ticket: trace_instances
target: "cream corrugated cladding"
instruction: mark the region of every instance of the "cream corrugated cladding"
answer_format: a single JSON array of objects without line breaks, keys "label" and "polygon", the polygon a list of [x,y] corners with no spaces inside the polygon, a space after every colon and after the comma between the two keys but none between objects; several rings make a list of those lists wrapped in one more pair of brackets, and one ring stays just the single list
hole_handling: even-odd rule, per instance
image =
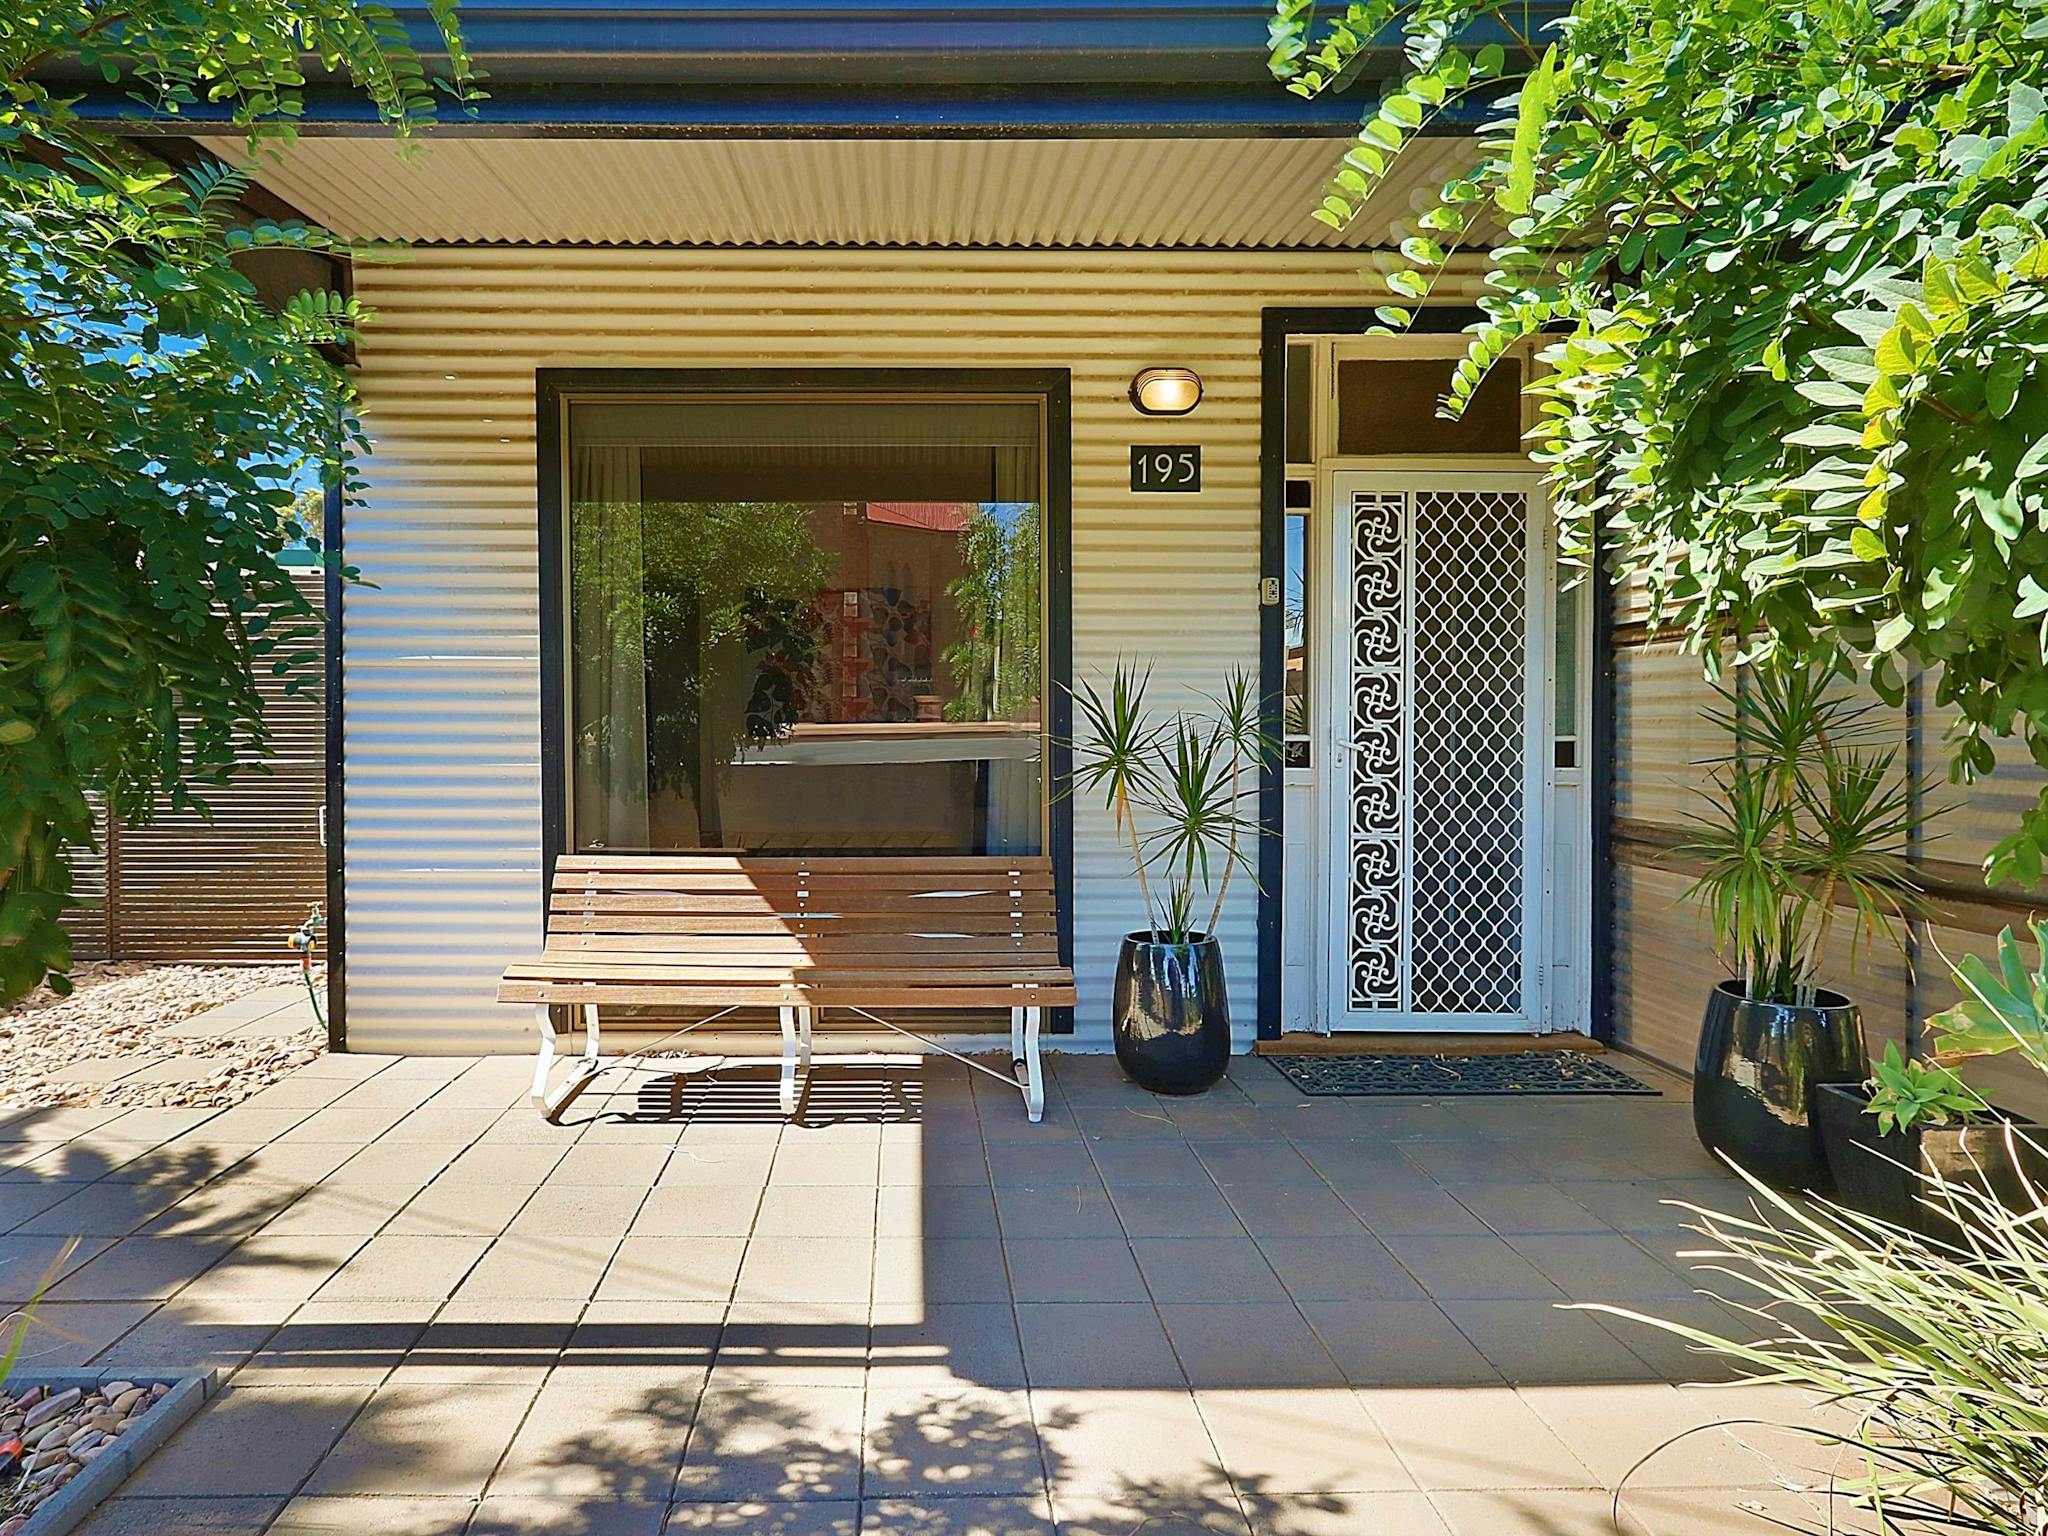
[{"label": "cream corrugated cladding", "polygon": [[[357,290],[378,315],[362,350],[360,379],[374,451],[365,468],[366,500],[347,514],[346,556],[376,586],[349,592],[345,628],[348,1037],[358,1051],[524,1050],[531,1016],[491,1000],[498,970],[539,943],[539,689],[534,424],[536,368],[559,366],[962,366],[1070,368],[1073,379],[1073,634],[1077,674],[1102,674],[1120,655],[1155,659],[1159,702],[1171,706],[1257,656],[1261,308],[1372,303],[1355,253],[725,251],[636,249],[420,248],[398,263],[359,265]],[[1138,911],[1108,819],[1088,803],[1076,808],[1075,957],[1083,998],[1074,1045],[1102,1047],[1115,945]],[[1204,490],[1192,496],[1132,496],[1127,446],[1162,434],[1204,447]],[[1207,386],[1200,411],[1165,428],[1135,416],[1124,395],[1133,372],[1149,363],[1193,366]],[[1224,920],[1235,1025],[1248,1038],[1256,1022],[1255,892],[1239,880]]]}]

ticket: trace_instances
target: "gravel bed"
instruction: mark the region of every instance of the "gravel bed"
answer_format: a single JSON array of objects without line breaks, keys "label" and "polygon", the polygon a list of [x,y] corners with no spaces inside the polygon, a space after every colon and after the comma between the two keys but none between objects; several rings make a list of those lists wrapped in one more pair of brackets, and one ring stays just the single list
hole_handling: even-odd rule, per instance
[{"label": "gravel bed", "polygon": [[[235,1104],[324,1052],[326,1036],[312,1024],[288,1035],[210,1038],[171,1034],[169,1029],[196,1014],[265,988],[301,985],[298,965],[249,967],[169,965],[125,961],[81,964],[73,970],[74,993],[62,998],[44,988],[0,1015],[0,1107],[21,1108],[72,1106],[128,1106],[223,1107]],[[191,1081],[93,1082],[57,1076],[80,1063],[118,1056],[203,1057],[212,1069]],[[322,972],[315,970],[315,987],[322,985]]]},{"label": "gravel bed", "polygon": [[171,1383],[113,1381],[91,1390],[76,1385],[53,1393],[44,1386],[32,1386],[17,1396],[0,1393],[0,1442],[19,1442],[14,1465],[0,1475],[0,1536],[14,1536],[28,1527],[35,1508],[79,1474],[85,1466],[104,1454],[171,1390]]}]

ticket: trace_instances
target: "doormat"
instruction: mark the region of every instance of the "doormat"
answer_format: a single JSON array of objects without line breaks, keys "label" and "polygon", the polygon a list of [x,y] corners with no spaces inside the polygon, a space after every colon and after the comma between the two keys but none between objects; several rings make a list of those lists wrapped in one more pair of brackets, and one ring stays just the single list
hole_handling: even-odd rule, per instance
[{"label": "doormat", "polygon": [[1352,1096],[1661,1095],[1659,1091],[1589,1053],[1549,1051],[1466,1056],[1363,1053],[1350,1055],[1272,1056],[1263,1058],[1307,1096]]}]

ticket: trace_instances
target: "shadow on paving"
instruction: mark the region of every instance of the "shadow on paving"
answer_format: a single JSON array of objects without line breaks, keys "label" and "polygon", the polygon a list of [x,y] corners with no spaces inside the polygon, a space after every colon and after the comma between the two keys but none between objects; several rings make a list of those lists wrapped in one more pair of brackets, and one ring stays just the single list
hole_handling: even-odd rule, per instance
[{"label": "shadow on paving", "polygon": [[1639,1524],[1678,1535],[1827,1522],[1750,1447],[1685,1429],[1742,1413],[1683,1388],[1706,1365],[1644,1329],[1560,1309],[1570,1298],[1606,1298],[1728,1326],[1665,1251],[1680,1220],[1661,1200],[1733,1190],[1691,1147],[1682,1103],[1308,1101],[1254,1062],[1209,1096],[1169,1102],[1138,1093],[1102,1058],[1056,1058],[1045,1124],[1029,1126],[1012,1089],[943,1062],[820,1068],[796,1122],[779,1113],[772,1066],[648,1071],[545,1127],[523,1100],[524,1063],[339,1058],[220,1113],[23,1111],[0,1123],[0,1259],[18,1297],[74,1236],[30,1352],[42,1364],[104,1363],[142,1374],[213,1365],[233,1384],[84,1527],[93,1536],[149,1531],[608,1536],[697,1530],[1083,1536],[1584,1533],[1611,1531],[1607,1490],[1642,1452],[1675,1435],[1686,1441],[1627,1501]]}]

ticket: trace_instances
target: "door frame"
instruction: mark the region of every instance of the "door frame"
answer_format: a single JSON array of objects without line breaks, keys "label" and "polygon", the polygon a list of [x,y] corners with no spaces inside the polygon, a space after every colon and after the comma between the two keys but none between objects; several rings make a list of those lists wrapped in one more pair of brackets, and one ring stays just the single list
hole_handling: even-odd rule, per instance
[{"label": "door frame", "polygon": [[[1549,844],[1555,809],[1547,765],[1555,593],[1554,536],[1541,471],[1524,461],[1503,463],[1497,456],[1337,458],[1318,466],[1318,504],[1326,511],[1320,542],[1325,610],[1314,632],[1310,668],[1319,675],[1317,748],[1328,769],[1315,784],[1317,818],[1326,854],[1313,894],[1316,949],[1320,956],[1321,1017],[1328,1032],[1529,1033],[1552,1028],[1546,960],[1552,949]],[[1514,1014],[1420,1015],[1407,1011],[1354,1011],[1343,1005],[1350,949],[1337,915],[1348,866],[1350,809],[1345,695],[1351,685],[1348,665],[1340,670],[1341,636],[1348,631],[1349,608],[1340,601],[1347,584],[1340,580],[1351,553],[1352,520],[1339,512],[1353,490],[1468,489],[1521,491],[1528,498],[1524,521],[1523,889],[1521,894],[1522,1010]],[[1403,758],[1413,763],[1413,691],[1404,691]],[[1402,881],[1406,893],[1413,845],[1403,844]],[[1412,573],[1413,529],[1405,535],[1403,553]]]}]

